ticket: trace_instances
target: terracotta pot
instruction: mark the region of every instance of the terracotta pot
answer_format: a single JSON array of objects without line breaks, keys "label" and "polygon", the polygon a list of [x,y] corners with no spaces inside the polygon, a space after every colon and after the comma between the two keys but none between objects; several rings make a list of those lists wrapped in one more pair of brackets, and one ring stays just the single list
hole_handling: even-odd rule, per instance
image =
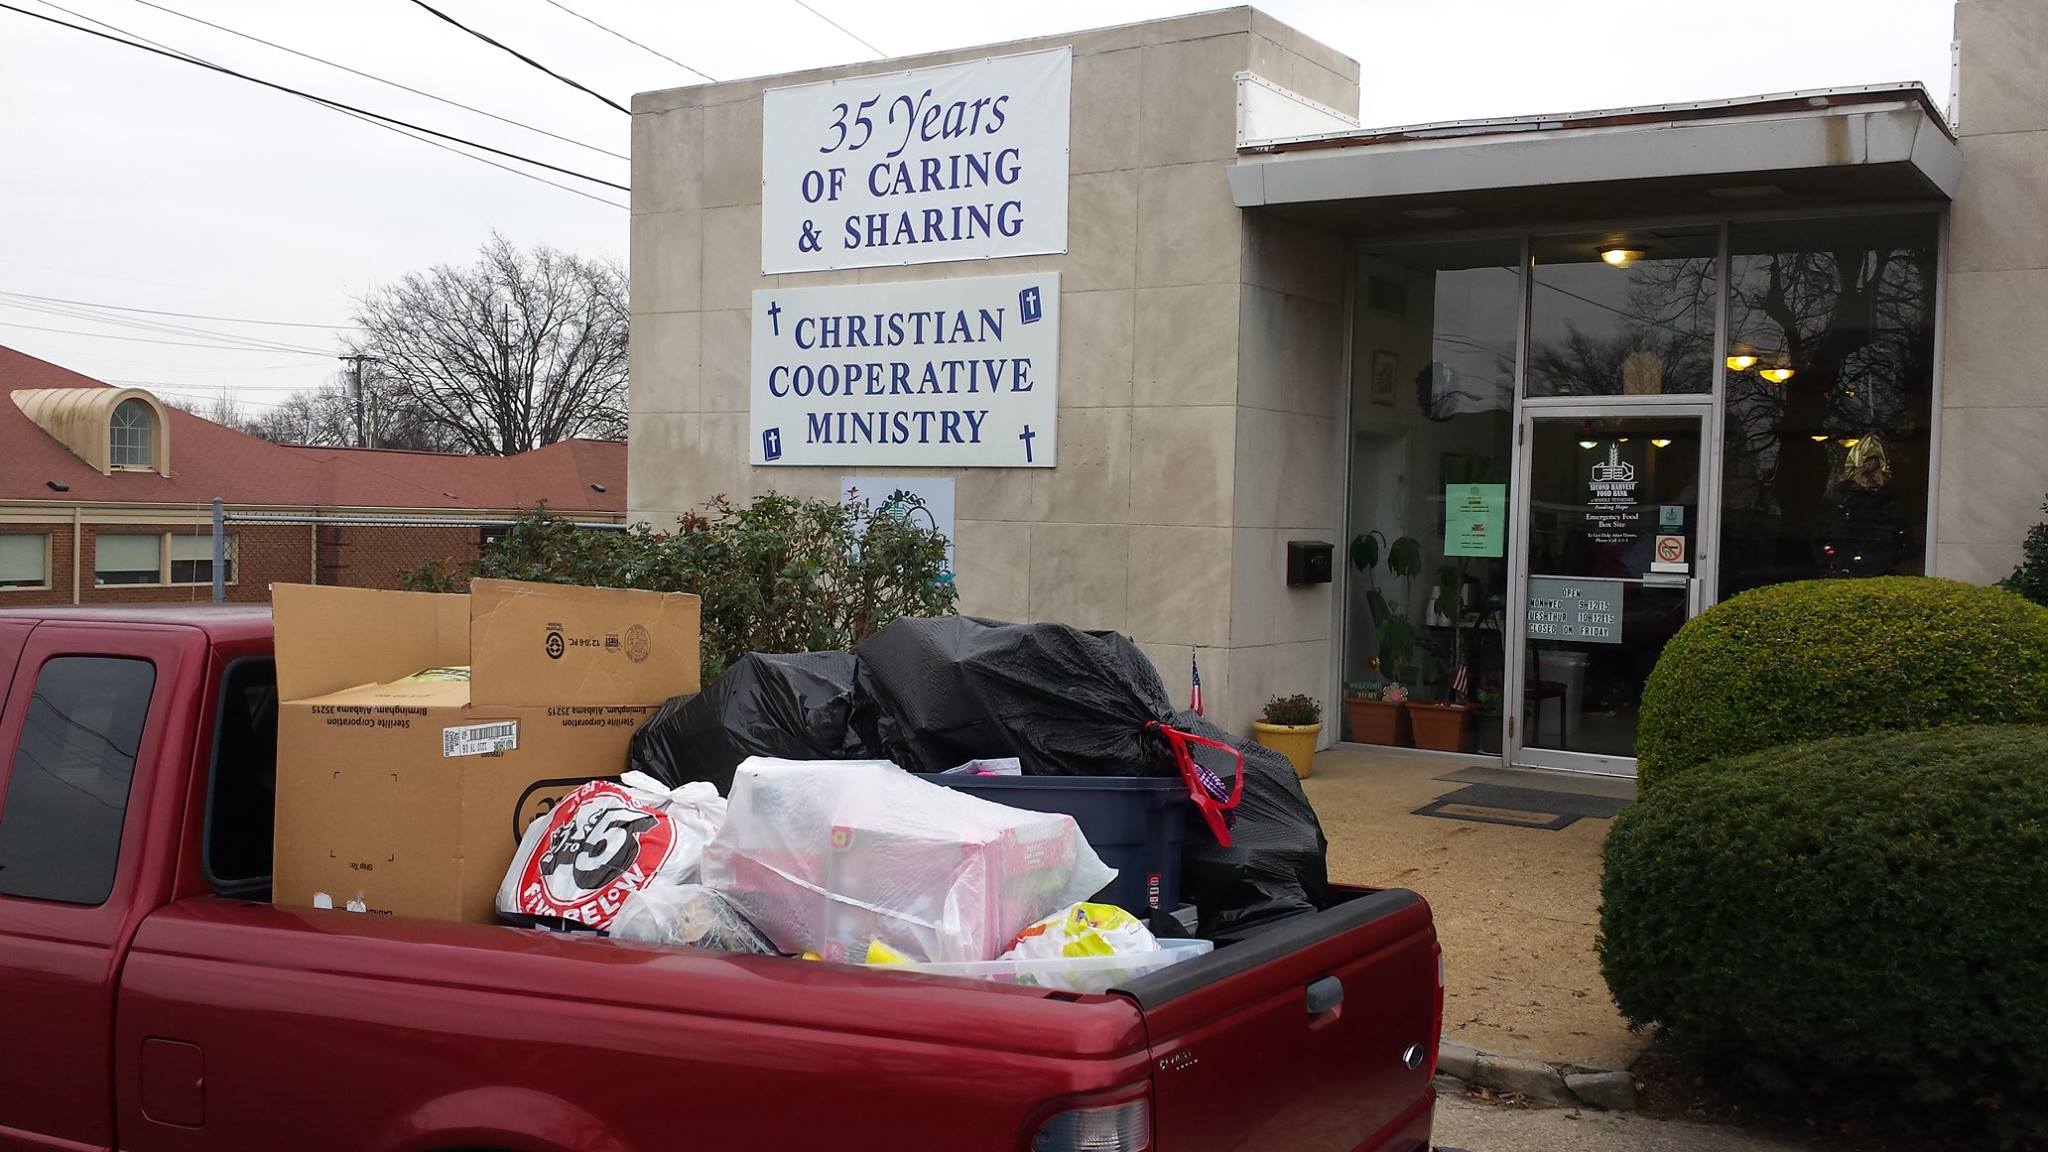
[{"label": "terracotta pot", "polygon": [[1474,708],[1471,704],[1423,702],[1410,701],[1407,705],[1407,714],[1413,730],[1414,744],[1417,748],[1443,751],[1464,752],[1472,750],[1472,728],[1470,721]]},{"label": "terracotta pot", "polygon": [[1286,756],[1293,766],[1297,778],[1307,778],[1311,771],[1311,764],[1321,727],[1320,723],[1309,725],[1276,725],[1257,720],[1253,725],[1256,742]]},{"label": "terracotta pot", "polygon": [[1353,741],[1391,746],[1406,746],[1409,742],[1408,722],[1404,704],[1367,697],[1347,697],[1344,703]]}]

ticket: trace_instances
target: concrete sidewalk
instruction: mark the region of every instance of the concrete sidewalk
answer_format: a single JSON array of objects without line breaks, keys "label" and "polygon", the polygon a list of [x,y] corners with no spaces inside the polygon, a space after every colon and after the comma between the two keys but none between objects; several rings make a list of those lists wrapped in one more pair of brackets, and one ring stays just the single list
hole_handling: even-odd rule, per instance
[{"label": "concrete sidewalk", "polygon": [[1589,1110],[1512,1108],[1447,1095],[1438,1100],[1432,1141],[1446,1152],[1456,1149],[1466,1152],[1803,1152],[1816,1146],[1796,1139],[1754,1133],[1738,1128],[1653,1119],[1630,1113],[1605,1113]]},{"label": "concrete sidewalk", "polygon": [[[1451,760],[1346,747],[1320,753],[1305,787],[1330,841],[1329,868],[1334,881],[1415,889],[1431,903],[1447,961],[1446,1038],[1495,1052],[1615,1068],[1626,1067],[1644,1047],[1642,1039],[1630,1034],[1610,1000],[1595,957],[1601,847],[1610,821],[1585,818],[1559,832],[1411,815],[1413,810],[1464,785],[1439,778],[1461,767]],[[1630,792],[1627,782],[1590,782],[1496,771],[1497,778],[1526,786]]]}]

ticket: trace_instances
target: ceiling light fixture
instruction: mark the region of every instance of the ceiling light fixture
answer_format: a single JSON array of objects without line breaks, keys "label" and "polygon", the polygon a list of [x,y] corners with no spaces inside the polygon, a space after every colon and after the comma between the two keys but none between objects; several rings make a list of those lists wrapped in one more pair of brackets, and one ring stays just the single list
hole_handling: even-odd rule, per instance
[{"label": "ceiling light fixture", "polygon": [[1860,442],[1859,438],[1842,438],[1837,442],[1846,448],[1853,448]]},{"label": "ceiling light fixture", "polygon": [[1653,438],[1650,443],[1655,447],[1661,449],[1669,446],[1673,442],[1669,439],[1665,438]]},{"label": "ceiling light fixture", "polygon": [[1583,439],[1577,442],[1581,448],[1587,450],[1593,449],[1597,446],[1597,442],[1593,440]]},{"label": "ceiling light fixture", "polygon": [[1822,434],[1814,434],[1809,437],[1814,442],[1819,443],[1824,442],[1829,439],[1828,435],[1824,433]]},{"label": "ceiling light fixture", "polygon": [[1788,367],[1775,367],[1759,370],[1758,375],[1765,380],[1774,384],[1783,384],[1795,375],[1795,371]]},{"label": "ceiling light fixture", "polygon": [[1615,268],[1626,269],[1646,255],[1646,250],[1639,248],[1615,246],[1602,249],[1599,254],[1602,261]]},{"label": "ceiling light fixture", "polygon": [[1730,371],[1743,372],[1754,366],[1758,361],[1758,356],[1747,354],[1735,354],[1726,357],[1725,364]]}]

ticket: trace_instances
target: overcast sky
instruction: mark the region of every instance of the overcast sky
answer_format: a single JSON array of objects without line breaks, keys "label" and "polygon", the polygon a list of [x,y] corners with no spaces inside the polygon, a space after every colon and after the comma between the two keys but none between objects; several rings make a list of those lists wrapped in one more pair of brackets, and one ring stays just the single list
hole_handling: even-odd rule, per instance
[{"label": "overcast sky", "polygon": [[[625,193],[548,172],[540,174],[613,202],[608,205],[512,175],[280,93],[0,10],[0,311],[0,342],[105,380],[143,383],[167,396],[202,400],[226,388],[252,408],[333,379],[337,329],[250,324],[247,320],[344,325],[355,296],[408,270],[468,258],[493,227],[523,246],[539,242],[625,260],[628,222]],[[1369,125],[1588,109],[1917,79],[1948,103],[1951,0],[1267,0],[1267,12],[1361,61],[1363,120]],[[241,71],[626,185],[629,118],[399,0],[57,0],[69,11]],[[561,0],[559,4],[722,80],[873,58],[861,42],[790,0]],[[1215,6],[1155,0],[991,4],[933,0],[809,0],[810,5],[893,56],[1134,21]],[[612,37],[547,0],[432,0],[435,6],[622,103],[634,92],[698,82],[677,65]],[[166,8],[494,113],[590,146],[580,147],[440,104],[180,18]],[[231,319],[113,314],[306,351],[225,347],[221,336],[105,324],[21,295]],[[81,24],[44,0],[0,0]]]}]

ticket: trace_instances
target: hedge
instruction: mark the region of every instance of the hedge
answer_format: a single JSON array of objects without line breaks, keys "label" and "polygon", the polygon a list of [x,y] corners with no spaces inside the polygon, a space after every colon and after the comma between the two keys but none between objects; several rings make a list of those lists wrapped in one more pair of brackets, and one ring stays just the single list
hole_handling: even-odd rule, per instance
[{"label": "hedge", "polygon": [[2002,590],[1917,576],[1789,583],[1743,593],[1689,621],[1665,648],[1644,689],[1637,734],[1639,784],[1647,792],[1673,774],[1717,758],[1823,737],[1977,723],[2048,722],[2048,610]]},{"label": "hedge", "polygon": [[1674,777],[1617,817],[1605,845],[1599,957],[1614,999],[1633,1027],[1660,1026],[1671,1042],[1707,1067],[1786,1094],[1990,1111],[2005,1138],[2048,1137],[2048,839],[2048,726],[1992,726],[1843,738],[1757,753]]}]

